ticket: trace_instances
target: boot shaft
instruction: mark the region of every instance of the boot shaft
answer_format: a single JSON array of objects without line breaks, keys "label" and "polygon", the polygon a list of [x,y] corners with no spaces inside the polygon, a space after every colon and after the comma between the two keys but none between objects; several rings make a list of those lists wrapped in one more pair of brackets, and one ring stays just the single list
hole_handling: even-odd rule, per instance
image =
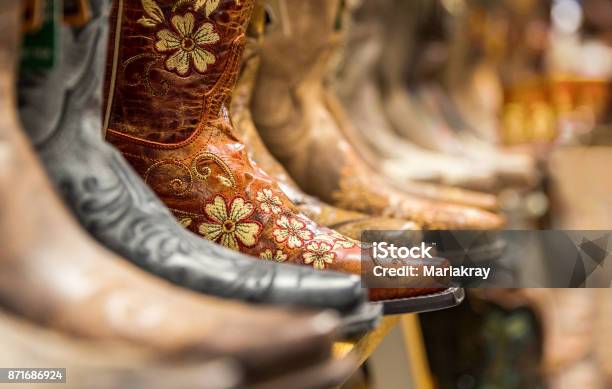
[{"label": "boot shaft", "polygon": [[259,73],[267,79],[280,80],[287,85],[294,86],[308,80],[319,82],[329,68],[329,61],[332,57],[332,49],[336,47],[339,40],[338,31],[338,22],[342,15],[342,2],[338,0],[264,0],[265,7],[268,13],[269,24],[266,29],[265,39],[262,44],[262,71]]},{"label": "boot shaft", "polygon": [[[88,17],[76,26],[64,22],[59,29],[57,44],[59,53],[52,68],[38,71],[31,71],[22,67],[19,76],[18,89],[20,118],[24,128],[33,144],[43,153],[43,149],[53,144],[60,147],[87,139],[88,143],[98,145],[101,141],[101,123],[100,119],[102,112],[104,72],[106,64],[106,52],[108,44],[109,15],[113,0],[88,0]],[[80,150],[84,150],[81,144]]]},{"label": "boot shaft", "polygon": [[185,141],[204,128],[209,121],[227,115],[227,105],[235,81],[245,43],[245,32],[253,7],[253,0],[217,0],[199,1],[145,0],[139,1],[117,0],[113,11],[107,77],[107,107],[105,115],[105,128],[137,139],[165,144],[175,144]]}]

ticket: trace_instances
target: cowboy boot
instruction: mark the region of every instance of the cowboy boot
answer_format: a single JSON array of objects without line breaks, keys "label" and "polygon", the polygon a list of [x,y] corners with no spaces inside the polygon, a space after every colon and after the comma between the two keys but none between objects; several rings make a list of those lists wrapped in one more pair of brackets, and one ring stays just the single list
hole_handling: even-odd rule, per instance
[{"label": "cowboy boot", "polygon": [[303,190],[339,207],[380,216],[403,218],[417,222],[427,228],[439,228],[496,229],[504,225],[503,219],[492,213],[472,208],[449,204],[443,204],[408,194],[386,182],[376,171],[370,169],[356,154],[344,137],[336,119],[330,112],[326,103],[325,94],[330,92],[323,85],[334,39],[338,39],[333,27],[338,8],[338,1],[280,1],[279,5],[285,7],[283,27],[269,31],[262,45],[262,66],[258,76],[252,112],[258,131],[272,152],[287,169]]},{"label": "cowboy boot", "polygon": [[20,368],[27,366],[31,368],[49,368],[49,366],[60,366],[65,369],[65,376],[57,380],[65,379],[63,387],[78,389],[84,388],[117,389],[129,387],[134,389],[199,388],[215,389],[224,388],[235,388],[242,384],[242,373],[238,365],[229,360],[204,360],[185,353],[181,355],[160,355],[148,349],[129,345],[118,342],[105,342],[80,339],[37,326],[13,315],[0,310],[0,345],[4,352],[0,354],[0,362],[2,366]]},{"label": "cowboy boot", "polygon": [[[332,333],[338,322],[328,314],[293,314],[268,308],[253,308],[228,301],[204,297],[173,287],[134,268],[129,264],[98,247],[84,235],[63,211],[62,206],[54,196],[29,152],[25,140],[14,134],[2,134],[2,159],[9,165],[1,170],[3,208],[0,229],[3,239],[0,245],[0,297],[7,308],[39,322],[79,336],[104,339],[120,339],[161,349],[178,351],[191,348],[204,355],[236,357],[253,374],[269,374],[279,368],[280,361],[288,362],[287,369],[317,362],[329,352]],[[15,132],[16,121],[12,118],[4,121],[3,127]],[[274,325],[281,322],[290,326],[283,330]],[[4,107],[1,112],[10,118]],[[50,230],[62,232],[49,235]],[[272,337],[278,345],[271,345]],[[296,353],[302,355],[295,360]]]},{"label": "cowboy boot", "polygon": [[252,20],[249,26],[248,39],[242,66],[232,98],[230,109],[231,118],[244,143],[248,145],[249,157],[261,168],[276,180],[282,190],[301,212],[317,223],[331,228],[348,237],[359,240],[364,230],[397,231],[411,231],[416,245],[421,239],[421,235],[416,230],[420,227],[412,222],[389,218],[373,217],[357,212],[349,211],[334,207],[302,192],[284,168],[269,151],[260,137],[252,120],[250,108],[256,75],[259,68],[260,58],[258,52],[263,34],[265,13],[263,7],[256,7]]},{"label": "cowboy boot", "polygon": [[445,132],[452,135],[465,155],[470,155],[476,161],[489,162],[495,171],[500,182],[500,187],[534,187],[539,180],[534,158],[526,154],[507,152],[501,146],[497,146],[487,143],[474,135],[475,131],[470,129],[467,123],[463,118],[454,103],[442,89],[438,82],[432,82],[419,87],[416,92],[418,104],[427,117],[427,122],[440,133]]},{"label": "cowboy boot", "polygon": [[[253,6],[253,0],[212,2],[201,8],[201,3],[185,2],[174,3],[165,0],[148,2],[144,5],[119,1],[115,7],[114,27],[116,31],[111,39],[113,56],[108,67],[108,108],[105,118],[106,138],[120,150],[135,169],[189,230],[229,248],[266,260],[298,264],[356,274],[362,273],[361,249],[357,242],[328,228],[319,226],[302,214],[284,194],[274,179],[252,163],[229,118],[228,105],[238,72],[245,43],[245,31]],[[430,287],[432,280],[416,279],[414,289],[378,289],[368,291],[372,300],[416,296],[437,291],[438,287]],[[434,258],[433,263],[442,266],[449,266],[442,260]],[[427,263],[417,261],[421,267]]]},{"label": "cowboy boot", "polygon": [[[485,164],[494,171],[500,181],[500,186],[516,183],[531,185],[534,181],[535,168],[533,159],[525,155],[514,154],[506,152],[480,141],[461,128],[454,128],[441,118],[442,112],[432,107],[431,96],[409,93],[405,84],[410,80],[421,81],[425,78],[431,78],[444,64],[438,59],[427,62],[422,60],[417,64],[411,57],[413,52],[439,52],[439,45],[428,45],[424,38],[420,41],[415,28],[411,24],[423,24],[423,19],[432,20],[433,10],[438,5],[431,2],[409,2],[395,1],[394,6],[395,12],[387,18],[392,23],[387,23],[386,37],[381,64],[382,91],[388,119],[392,126],[400,135],[429,150],[465,157],[480,165]],[[424,58],[438,58],[442,56],[438,53],[429,55],[423,54]]]},{"label": "cowboy boot", "polygon": [[355,364],[353,357],[339,359],[331,358],[311,367],[306,367],[297,371],[287,370],[263,380],[249,380],[237,363],[228,358],[207,359],[192,352],[172,353],[162,353],[116,341],[108,342],[80,339],[34,325],[21,318],[0,311],[0,345],[4,351],[0,356],[0,363],[5,367],[47,368],[51,366],[60,366],[65,369],[66,382],[62,385],[68,388],[109,389],[129,388],[134,389],[156,388],[201,389],[246,388],[268,389],[301,388],[307,389],[335,387],[345,381],[353,371]]},{"label": "cowboy boot", "polygon": [[329,355],[332,337],[338,323],[334,314],[290,312],[262,307],[255,308],[224,300],[202,296],[172,286],[139,270],[95,244],[68,215],[51,188],[19,128],[14,98],[14,73],[19,15],[19,2],[13,1],[0,4],[0,20],[5,29],[0,39],[0,177],[0,300],[5,308],[41,323],[82,337],[122,340],[170,351],[190,349],[202,355],[236,357],[252,374],[265,375],[275,371],[317,363]]},{"label": "cowboy boot", "polygon": [[480,166],[466,158],[449,156],[424,150],[397,135],[388,122],[384,109],[379,83],[379,65],[383,48],[386,44],[383,24],[389,13],[394,12],[392,0],[356,2],[351,13],[352,19],[346,17],[348,34],[343,52],[339,74],[335,82],[335,89],[354,126],[342,126],[348,130],[353,130],[347,137],[365,160],[372,166],[380,166],[384,173],[393,178],[395,182],[403,182],[403,187],[407,192],[441,201],[445,201],[488,209],[495,209],[497,199],[488,195],[420,183],[416,184],[410,180],[426,180],[464,187],[489,189],[495,185],[495,178],[490,169]]},{"label": "cowboy boot", "polygon": [[[104,142],[101,135],[102,88],[110,1],[91,1],[92,19],[83,29],[66,28],[62,29],[62,54],[54,70],[44,73],[22,72],[19,89],[22,121],[50,176],[83,226],[104,245],[143,268],[175,283],[204,293],[254,302],[318,308],[332,308],[349,314],[361,308],[366,296],[357,278],[333,273],[322,273],[281,264],[260,262],[196,237],[184,229],[113,147]],[[368,307],[369,313],[360,316],[365,330],[375,322],[378,313]]]}]

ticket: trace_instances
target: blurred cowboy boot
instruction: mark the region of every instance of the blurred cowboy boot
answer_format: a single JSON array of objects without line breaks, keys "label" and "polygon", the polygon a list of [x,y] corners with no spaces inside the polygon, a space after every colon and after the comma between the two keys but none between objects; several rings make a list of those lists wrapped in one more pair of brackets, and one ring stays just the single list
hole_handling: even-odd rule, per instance
[{"label": "blurred cowboy boot", "polygon": [[500,146],[495,146],[478,138],[464,120],[454,103],[442,89],[438,83],[430,83],[419,88],[417,94],[424,113],[429,116],[428,121],[435,128],[452,134],[462,147],[464,154],[473,156],[475,161],[491,161],[491,165],[495,170],[499,178],[501,187],[516,186],[534,186],[538,181],[538,176],[535,164],[535,159],[525,154],[507,152]]},{"label": "blurred cowboy boot", "polygon": [[252,111],[258,131],[272,152],[287,169],[305,191],[339,207],[380,216],[403,218],[417,222],[427,228],[438,228],[497,229],[504,225],[503,219],[497,215],[473,208],[441,203],[408,194],[390,185],[376,172],[368,168],[355,153],[343,135],[336,117],[332,115],[326,105],[323,81],[329,65],[329,59],[335,36],[333,27],[339,3],[335,1],[299,1],[280,1],[276,6],[286,7],[285,11],[276,13],[283,16],[280,27],[269,31],[262,45],[262,66],[258,77]]},{"label": "blurred cowboy boot", "polygon": [[263,32],[265,14],[262,7],[257,7],[249,28],[248,40],[242,66],[236,87],[232,97],[232,103],[230,107],[231,118],[244,143],[248,145],[249,157],[261,168],[276,180],[282,190],[287,196],[298,208],[302,212],[317,223],[333,229],[348,237],[359,240],[364,230],[399,231],[413,231],[415,243],[421,240],[421,234],[415,231],[420,227],[412,222],[389,218],[375,217],[334,207],[302,192],[280,163],[271,154],[261,139],[252,120],[250,108],[256,75],[259,68],[260,58],[258,52]]},{"label": "blurred cowboy boot", "polygon": [[[252,308],[227,301],[203,297],[173,287],[133,268],[129,264],[98,247],[79,231],[63,210],[35,163],[24,140],[14,134],[16,123],[14,118],[5,120],[3,127],[14,133],[2,134],[2,160],[6,163],[1,172],[3,209],[0,224],[2,239],[0,246],[0,297],[6,307],[38,321],[80,336],[110,339],[124,338],[129,341],[168,350],[191,348],[205,355],[235,356],[252,371],[266,374],[279,368],[280,362],[302,366],[319,360],[319,356],[328,352],[337,320],[328,314],[292,314],[267,308]],[[277,323],[287,324],[286,329],[278,328]],[[10,118],[10,114],[4,107],[1,112]],[[296,353],[302,355],[291,362]],[[53,235],[48,231],[61,231]]]},{"label": "blurred cowboy boot", "polygon": [[[521,182],[529,185],[533,183],[535,170],[534,161],[526,155],[512,154],[478,141],[472,136],[463,131],[459,133],[440,118],[440,113],[431,111],[432,107],[421,100],[423,96],[411,96],[406,86],[408,79],[406,75],[411,73],[414,80],[426,78],[421,73],[426,71],[428,79],[445,63],[440,58],[446,58],[439,45],[422,42],[414,43],[418,38],[413,26],[432,16],[432,6],[423,8],[423,3],[396,1],[393,6],[395,10],[388,18],[386,37],[381,64],[382,89],[387,116],[394,129],[400,134],[420,146],[433,151],[465,157],[480,165],[484,165],[491,169],[502,182],[500,184]],[[426,53],[421,56],[429,60],[421,60],[416,65],[410,55],[417,50]],[[390,25],[397,26],[390,29]]]},{"label": "blurred cowboy boot", "polygon": [[[275,180],[252,163],[229,118],[228,105],[237,76],[246,39],[245,31],[253,6],[253,0],[241,1],[226,0],[219,3],[208,3],[204,9],[197,3],[148,2],[145,6],[119,1],[115,9],[116,32],[111,39],[113,56],[109,64],[109,99],[105,118],[106,138],[120,150],[131,164],[187,228],[203,237],[235,250],[266,260],[312,266],[316,269],[325,269],[360,274],[362,269],[361,250],[358,242],[326,227],[321,227],[300,213],[281,190]],[[432,292],[427,278],[417,279],[414,289],[369,291],[371,300],[414,296]],[[150,37],[149,44],[142,44],[142,33]],[[444,265],[444,261],[435,258],[434,263]],[[153,20],[145,23],[143,18]]]},{"label": "blurred cowboy boot", "polygon": [[338,323],[334,315],[327,313],[299,313],[261,307],[255,308],[219,299],[201,296],[172,286],[139,270],[95,244],[68,215],[50,186],[19,128],[14,98],[14,64],[17,54],[19,2],[13,1],[0,4],[0,20],[5,29],[0,39],[0,160],[0,297],[3,306],[30,319],[79,336],[103,339],[120,339],[169,351],[190,349],[202,355],[236,357],[252,374],[265,375],[281,370],[305,367],[328,357],[332,338]]},{"label": "blurred cowboy boot", "polygon": [[129,345],[119,342],[106,342],[76,338],[51,330],[36,326],[23,319],[0,310],[0,346],[4,352],[0,354],[0,364],[6,368],[27,366],[31,368],[49,368],[49,366],[60,366],[65,369],[65,375],[57,381],[65,380],[61,387],[77,389],[87,388],[96,389],[119,389],[128,387],[134,389],[166,389],[170,387],[180,389],[213,389],[241,387],[242,375],[239,366],[228,360],[207,360],[188,353],[178,355],[158,353],[148,349]]},{"label": "blurred cowboy boot", "polygon": [[[110,1],[91,1],[92,19],[85,27],[78,30],[67,28],[62,29],[62,54],[54,70],[43,73],[22,72],[19,89],[21,118],[52,179],[81,223],[103,244],[143,268],[180,285],[208,294],[264,303],[337,309],[345,313],[352,313],[361,307],[366,297],[358,278],[329,272],[323,273],[308,269],[258,261],[197,237],[184,229],[113,147],[104,142],[101,135],[102,90]],[[366,328],[372,326],[378,314],[368,307],[369,314],[359,316]]]},{"label": "blurred cowboy boot", "polygon": [[65,369],[65,382],[63,386],[68,388],[109,389],[165,389],[169,388],[190,389],[256,388],[260,389],[309,388],[329,388],[339,385],[346,380],[355,367],[354,359],[350,357],[340,359],[330,358],[322,361],[318,364],[297,370],[285,370],[264,379],[249,380],[242,371],[239,364],[227,358],[207,359],[193,352],[165,353],[126,344],[119,341],[107,342],[75,338],[55,331],[36,326],[23,319],[0,311],[0,346],[4,352],[0,356],[1,366],[8,367],[50,368],[48,366],[60,366]]},{"label": "blurred cowboy boot", "polygon": [[442,201],[446,201],[488,209],[496,208],[496,199],[492,196],[432,185],[416,184],[410,180],[422,180],[435,181],[464,187],[490,189],[496,182],[491,170],[483,167],[465,158],[449,156],[424,150],[397,135],[390,125],[385,115],[379,83],[380,76],[379,72],[382,50],[385,45],[384,24],[388,14],[393,12],[393,2],[388,0],[357,2],[352,11],[352,19],[346,18],[349,32],[342,54],[339,76],[335,83],[336,89],[353,125],[342,127],[351,130],[347,137],[368,163],[372,166],[379,166],[385,174],[393,178],[395,182],[405,182],[403,186],[406,192]]}]

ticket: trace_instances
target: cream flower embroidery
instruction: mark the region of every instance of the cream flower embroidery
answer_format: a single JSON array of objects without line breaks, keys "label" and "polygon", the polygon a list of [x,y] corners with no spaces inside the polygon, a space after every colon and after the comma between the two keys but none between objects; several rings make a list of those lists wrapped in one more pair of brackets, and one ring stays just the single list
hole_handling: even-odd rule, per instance
[{"label": "cream flower embroidery", "polygon": [[247,247],[252,247],[257,243],[262,227],[259,223],[248,219],[252,214],[254,210],[253,204],[245,201],[243,198],[239,197],[234,198],[229,206],[227,205],[225,199],[219,195],[214,198],[212,203],[207,203],[204,209],[206,216],[210,219],[211,223],[202,223],[199,227],[199,231],[205,238],[219,243],[222,245],[235,250],[239,250],[239,245]]},{"label": "cream flower embroidery", "polygon": [[274,196],[273,191],[269,189],[264,189],[257,193],[257,199],[260,203],[260,208],[264,213],[269,214],[280,214],[282,210],[281,207],[282,203],[278,196]]},{"label": "cream flower embroidery", "polygon": [[176,32],[166,29],[159,31],[156,35],[158,39],[155,45],[155,49],[162,53],[175,52],[166,59],[166,67],[169,71],[173,71],[182,76],[186,76],[190,70],[190,65],[193,61],[194,68],[200,73],[205,73],[209,65],[213,64],[217,61],[214,55],[200,46],[218,42],[220,39],[219,35],[214,31],[212,23],[205,23],[194,32],[195,24],[195,16],[191,13],[186,13],[184,16],[176,15],[172,17],[171,22]]},{"label": "cream flower embroidery", "polygon": [[278,262],[283,262],[287,260],[288,256],[283,251],[279,249],[273,254],[271,249],[266,249],[266,250],[260,253],[260,258],[267,260],[274,260]]},{"label": "cream flower embroidery", "polygon": [[335,259],[336,255],[332,250],[332,246],[324,242],[313,241],[306,246],[307,252],[303,254],[304,264],[312,264],[314,268],[320,270],[325,269],[325,264],[332,264],[334,259]]},{"label": "cream flower embroidery", "polygon": [[359,245],[359,242],[351,238],[345,236],[341,234],[334,230],[329,230],[329,233],[327,234],[318,235],[315,239],[324,241],[332,245],[333,251],[340,248],[349,249]]},{"label": "cream flower embroidery", "polygon": [[312,239],[313,234],[310,230],[306,229],[306,224],[298,218],[282,216],[276,220],[276,224],[277,228],[274,230],[273,234],[277,243],[287,242],[288,248],[298,248],[304,246],[304,241]]},{"label": "cream flower embroidery", "polygon": [[334,230],[333,229],[330,235],[335,239],[334,247],[339,246],[347,249],[352,248],[359,244],[359,242],[351,238],[345,236],[341,234]]}]

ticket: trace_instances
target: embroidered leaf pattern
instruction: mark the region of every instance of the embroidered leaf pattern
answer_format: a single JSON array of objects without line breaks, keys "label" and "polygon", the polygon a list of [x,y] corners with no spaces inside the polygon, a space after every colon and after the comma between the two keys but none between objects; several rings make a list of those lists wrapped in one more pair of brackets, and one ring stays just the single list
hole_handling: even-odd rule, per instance
[{"label": "embroidered leaf pattern", "polygon": [[141,0],[143,8],[150,19],[158,23],[160,23],[165,20],[165,18],[161,9],[154,0]]},{"label": "embroidered leaf pattern", "polygon": [[221,0],[208,0],[206,4],[205,13],[206,11],[206,16],[208,17],[218,8],[220,1]]},{"label": "embroidered leaf pattern", "polygon": [[187,217],[188,218],[183,218],[179,220],[180,225],[185,228],[189,227],[192,223],[193,221],[192,219]]},{"label": "embroidered leaf pattern", "polygon": [[200,10],[205,5],[205,9],[206,17],[208,17],[218,8],[220,1],[221,0],[195,0],[194,6],[194,10],[196,11]]},{"label": "embroidered leaf pattern", "polygon": [[155,27],[158,23],[158,22],[152,19],[145,17],[141,17],[137,22],[144,27],[150,28]]}]

